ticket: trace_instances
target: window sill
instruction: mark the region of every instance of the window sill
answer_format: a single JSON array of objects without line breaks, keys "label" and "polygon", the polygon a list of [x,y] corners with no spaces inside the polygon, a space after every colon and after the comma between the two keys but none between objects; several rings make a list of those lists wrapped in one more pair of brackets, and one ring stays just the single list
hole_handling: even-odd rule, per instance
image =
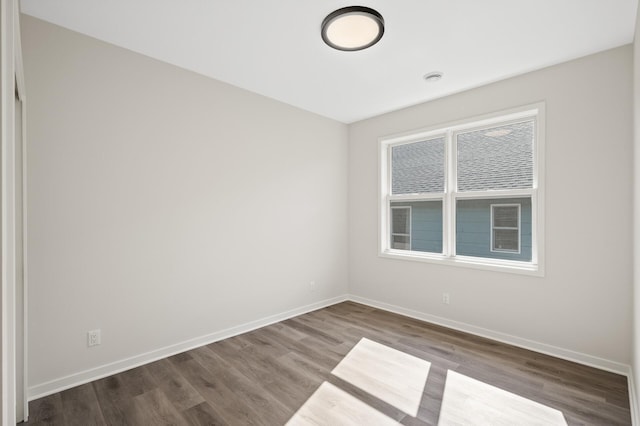
[{"label": "window sill", "polygon": [[408,252],[397,250],[386,250],[379,254],[380,257],[399,260],[424,262],[450,266],[502,272],[541,277],[545,274],[539,264],[535,264],[530,262],[523,262],[470,257],[466,256],[449,257],[439,254]]}]

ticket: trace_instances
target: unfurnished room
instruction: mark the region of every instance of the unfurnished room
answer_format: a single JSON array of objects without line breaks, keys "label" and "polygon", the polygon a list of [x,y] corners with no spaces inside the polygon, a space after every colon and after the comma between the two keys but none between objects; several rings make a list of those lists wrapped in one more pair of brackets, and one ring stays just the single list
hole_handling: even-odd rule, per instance
[{"label": "unfurnished room", "polygon": [[640,425],[640,45],[638,0],[409,0],[405,1],[195,0],[0,0],[1,244],[2,425]]}]

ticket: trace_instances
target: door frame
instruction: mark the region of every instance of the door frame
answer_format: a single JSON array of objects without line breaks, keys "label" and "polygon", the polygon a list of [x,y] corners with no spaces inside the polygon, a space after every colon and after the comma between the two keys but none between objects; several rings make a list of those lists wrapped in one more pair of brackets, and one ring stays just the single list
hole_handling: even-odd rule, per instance
[{"label": "door frame", "polygon": [[[20,33],[20,13],[18,0],[0,0],[0,53],[1,57],[0,74],[0,99],[1,141],[1,220],[2,296],[1,326],[2,334],[2,424],[10,424],[27,419],[28,413],[26,370],[27,361],[26,344],[26,271],[24,267],[26,260],[17,266],[16,236],[21,235],[25,244],[25,232],[26,168],[26,102]],[[21,103],[22,122],[21,126],[22,134],[21,141],[16,144],[16,94]],[[16,148],[21,149],[23,157],[21,178],[16,179]],[[16,275],[18,268],[23,269],[24,275],[22,289],[17,288]],[[21,337],[23,352],[20,362],[16,358],[17,336]],[[16,187],[22,181],[22,203],[17,206]],[[23,218],[23,226],[17,230],[16,213]],[[23,385],[21,395],[17,395],[16,389],[17,380]],[[20,322],[16,316],[19,304],[23,307]],[[22,256],[24,260],[27,246],[23,244]],[[21,412],[21,418],[17,417],[17,412]]]}]

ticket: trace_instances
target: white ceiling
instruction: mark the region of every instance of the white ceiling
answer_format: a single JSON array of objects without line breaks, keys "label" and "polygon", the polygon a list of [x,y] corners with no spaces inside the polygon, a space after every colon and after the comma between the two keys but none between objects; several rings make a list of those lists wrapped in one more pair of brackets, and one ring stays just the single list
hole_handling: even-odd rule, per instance
[{"label": "white ceiling", "polygon": [[[637,0],[366,0],[351,2],[339,0],[22,0],[22,12],[99,39],[346,123],[352,122],[607,49],[631,43],[634,35]],[[357,52],[341,52],[330,48],[321,41],[320,25],[325,16],[336,9],[353,5],[371,6],[383,15],[386,25],[384,38],[372,48]],[[445,77],[437,83],[427,83],[421,77],[431,71],[442,71]]]}]

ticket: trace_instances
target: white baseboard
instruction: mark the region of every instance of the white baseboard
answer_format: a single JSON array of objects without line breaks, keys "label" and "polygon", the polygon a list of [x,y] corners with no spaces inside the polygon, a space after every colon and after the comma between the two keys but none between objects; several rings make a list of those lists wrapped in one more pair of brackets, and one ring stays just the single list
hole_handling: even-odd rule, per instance
[{"label": "white baseboard", "polygon": [[538,342],[464,323],[382,302],[377,301],[354,295],[349,295],[349,300],[366,305],[406,316],[471,334],[487,338],[544,354],[571,361],[603,370],[627,376],[629,372],[629,366],[624,364],[566,349]]},{"label": "white baseboard", "polygon": [[36,399],[115,374],[211,343],[241,334],[306,313],[345,301],[349,299],[347,295],[342,295],[280,313],[233,327],[162,348],[94,368],[76,373],[33,386],[28,389],[28,401]]},{"label": "white baseboard", "polygon": [[281,321],[319,309],[349,300],[376,308],[498,341],[534,351],[623,375],[628,376],[632,419],[634,424],[640,424],[636,389],[631,369],[628,365],[554,346],[452,320],[354,295],[342,295],[260,319],[145,353],[29,387],[28,396],[29,401],[96,380],[208,344],[244,333]]},{"label": "white baseboard", "polygon": [[631,413],[632,425],[640,425],[640,414],[638,402],[638,397],[636,385],[635,380],[635,376],[631,367],[630,366],[627,378],[628,376],[628,381],[630,404],[630,409]]}]

